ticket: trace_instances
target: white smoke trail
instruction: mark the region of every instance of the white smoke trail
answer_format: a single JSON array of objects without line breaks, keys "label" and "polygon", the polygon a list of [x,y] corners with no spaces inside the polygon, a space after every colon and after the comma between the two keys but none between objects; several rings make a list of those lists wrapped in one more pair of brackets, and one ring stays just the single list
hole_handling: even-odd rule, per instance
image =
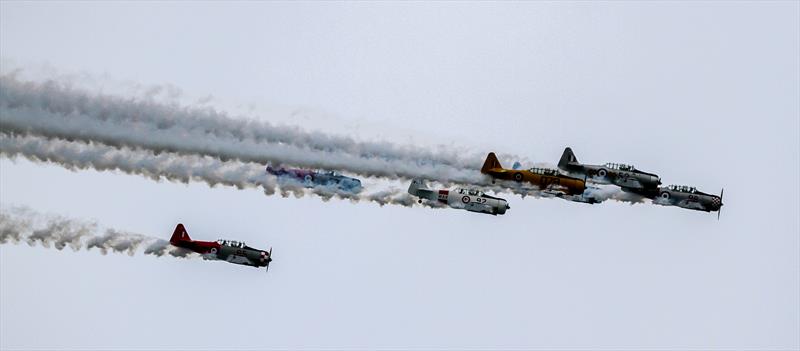
[{"label": "white smoke trail", "polygon": [[599,203],[608,200],[613,200],[621,202],[626,202],[632,204],[646,203],[650,200],[640,195],[623,191],[618,187],[613,185],[593,184],[586,183],[588,184],[584,193],[584,197],[596,199]]},{"label": "white smoke trail", "polygon": [[307,194],[312,194],[327,200],[334,198],[347,199],[355,202],[362,201],[371,201],[381,205],[389,204],[405,206],[413,206],[410,196],[400,189],[393,188],[384,190],[371,194],[346,192],[333,187],[318,186],[311,188],[306,188],[299,183],[288,181],[279,182],[275,176],[267,175],[264,166],[259,164],[231,161],[221,161],[213,157],[181,155],[164,152],[156,154],[148,150],[140,150],[112,147],[98,143],[87,143],[28,136],[16,136],[0,132],[0,153],[11,158],[22,156],[33,161],[55,163],[70,170],[93,169],[101,171],[116,170],[129,174],[140,175],[158,181],[162,179],[185,183],[192,181],[200,181],[212,186],[219,184],[236,187],[240,189],[261,187],[266,195],[280,194],[285,197],[292,196],[301,197]]},{"label": "white smoke trail", "polygon": [[140,247],[145,246],[144,254],[159,256],[188,257],[193,256],[190,251],[170,245],[166,240],[146,236],[141,234],[124,232],[112,229],[106,229],[103,233],[96,223],[75,220],[58,216],[39,214],[25,207],[14,206],[10,207],[2,206],[0,210],[0,244],[25,242],[31,246],[40,245],[47,248],[53,247],[58,250],[62,250],[68,246],[75,251],[96,249],[105,256],[108,252],[134,255]]},{"label": "white smoke trail", "polygon": [[[42,83],[20,82],[12,76],[1,76],[0,85],[0,130],[9,132],[102,143],[120,148],[129,147],[150,149],[160,156],[162,152],[175,152],[193,157],[208,155],[222,161],[234,159],[262,163],[269,161],[317,168],[342,169],[359,174],[393,179],[422,178],[439,182],[447,187],[460,184],[480,185],[500,193],[511,193],[524,196],[551,197],[536,189],[525,189],[516,184],[506,182],[490,185],[487,177],[478,172],[481,159],[474,157],[464,158],[449,150],[437,155],[421,149],[397,146],[387,143],[358,143],[348,138],[333,137],[320,133],[308,133],[296,128],[275,127],[262,123],[232,119],[217,111],[192,109],[146,101],[126,100],[109,96],[92,95],[55,82]],[[414,200],[395,191],[393,195],[381,196],[384,192],[359,197],[316,186],[311,192],[326,200],[335,197],[372,201],[382,205],[390,203],[406,206]],[[597,203],[610,199],[635,203],[641,202],[643,198],[614,188],[587,189],[585,196],[572,200],[585,201],[589,197]],[[282,196],[303,196],[302,185],[290,184],[282,187],[263,186],[267,195],[279,191]],[[222,183],[242,188],[254,183],[226,182],[211,176],[209,184]],[[162,175],[175,181],[174,175]],[[180,181],[189,181],[185,176]]]},{"label": "white smoke trail", "polygon": [[492,192],[499,195],[504,194],[510,194],[517,195],[523,198],[527,197],[542,198],[557,198],[573,202],[590,203],[601,203],[610,200],[633,204],[646,203],[647,199],[639,195],[626,192],[615,186],[604,185],[587,183],[585,191],[579,195],[556,195],[555,189],[547,190],[543,190],[529,183],[519,183],[514,181],[500,180],[496,180],[496,184],[483,185],[478,189],[488,192]]},{"label": "white smoke trail", "polygon": [[[350,155],[340,155],[329,152],[319,152],[308,150],[301,150],[287,145],[263,144],[258,145],[224,140],[216,140],[212,137],[190,136],[177,140],[165,129],[130,130],[121,125],[111,126],[106,122],[96,121],[80,116],[70,116],[71,122],[82,121],[78,123],[61,123],[58,116],[34,117],[52,113],[22,108],[16,108],[9,111],[0,105],[0,128],[26,134],[35,129],[35,135],[41,135],[52,138],[66,138],[70,140],[95,141],[123,148],[127,145],[142,146],[157,153],[170,152],[176,148],[181,150],[183,155],[192,155],[197,152],[202,155],[212,155],[223,161],[232,159],[264,160],[263,155],[271,155],[273,160],[326,168],[338,167],[373,176],[392,178],[407,176],[437,181],[447,187],[460,184],[475,184],[491,188],[498,192],[518,194],[524,196],[540,196],[538,189],[521,189],[519,185],[512,182],[500,182],[494,186],[489,185],[488,178],[474,170],[462,171],[451,169],[439,169],[444,166],[422,165],[414,165],[406,163],[391,163],[378,159],[367,160],[362,158],[354,158]],[[632,198],[619,191],[605,189],[595,193],[595,199],[599,202],[609,199],[628,201]],[[328,199],[335,195],[335,191],[330,191],[320,188],[315,192],[323,198]],[[550,164],[538,163],[539,167],[555,168]],[[287,196],[291,188],[282,190],[281,194]],[[214,152],[208,151],[226,149],[226,152]],[[374,199],[378,203],[386,203],[380,199]],[[401,167],[401,170],[392,170],[392,167]],[[302,188],[302,185],[296,184],[293,188]]]},{"label": "white smoke trail", "polygon": [[72,140],[97,141],[114,146],[145,147],[153,150],[206,155],[226,160],[231,159],[262,163],[282,163],[306,167],[345,170],[362,175],[395,178],[409,178],[420,177],[444,181],[481,182],[482,178],[478,172],[483,155],[464,156],[464,150],[450,150],[440,146],[435,152],[415,147],[395,145],[387,142],[357,142],[349,138],[333,136],[317,132],[307,132],[295,127],[275,127],[265,123],[229,118],[223,113],[208,109],[197,109],[98,95],[92,95],[52,81],[47,83],[20,82],[12,76],[0,76],[0,129],[22,133],[33,133]]}]

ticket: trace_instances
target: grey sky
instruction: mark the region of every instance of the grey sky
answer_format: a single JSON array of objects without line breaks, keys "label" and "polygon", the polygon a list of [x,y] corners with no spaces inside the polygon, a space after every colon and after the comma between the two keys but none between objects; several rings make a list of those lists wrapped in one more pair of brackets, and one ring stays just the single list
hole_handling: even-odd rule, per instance
[{"label": "grey sky", "polygon": [[111,172],[71,172],[55,166],[0,159],[0,202],[80,218],[94,218],[102,225],[167,238],[178,220],[185,223],[192,238],[212,240],[223,237],[274,247],[275,261],[269,273],[221,263],[64,251],[19,245],[0,245],[0,348],[217,348],[221,347],[462,348],[467,346],[517,348],[800,349],[800,6],[798,2],[518,3],[96,3],[0,2],[0,51],[3,72],[21,66],[36,75],[44,64],[63,74],[88,73],[96,85],[112,91],[110,80],[179,87],[186,102],[212,96],[211,104],[252,117],[371,140],[451,145],[474,151],[494,151],[555,163],[566,145],[572,146],[581,162],[629,162],[660,175],[666,183],[688,184],[713,194],[725,187],[725,206],[719,223],[712,214],[659,206],[606,203],[593,206],[556,200],[509,198],[512,209],[500,218],[453,211],[264,196],[260,191],[158,182]]}]

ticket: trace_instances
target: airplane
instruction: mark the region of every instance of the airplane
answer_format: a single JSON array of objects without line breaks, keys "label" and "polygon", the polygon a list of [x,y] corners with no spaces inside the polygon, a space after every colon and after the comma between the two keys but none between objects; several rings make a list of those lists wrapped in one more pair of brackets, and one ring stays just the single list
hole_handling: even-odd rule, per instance
[{"label": "airplane", "polygon": [[489,175],[492,179],[493,184],[497,179],[504,180],[512,180],[520,183],[524,181],[532,184],[536,186],[547,193],[558,196],[571,195],[579,195],[583,193],[586,188],[585,180],[563,175],[558,170],[546,168],[535,167],[527,170],[521,169],[518,163],[515,163],[514,168],[510,169],[503,168],[494,153],[490,151],[481,169],[481,173]]},{"label": "airplane", "polygon": [[637,170],[634,166],[630,165],[614,163],[607,163],[603,165],[591,165],[579,163],[571,148],[567,147],[564,151],[558,164],[558,168],[566,172],[573,174],[580,174],[597,183],[604,184],[613,184],[619,186],[624,190],[639,193],[646,193],[656,190],[661,183],[661,179],[657,175]]},{"label": "airplane", "polygon": [[719,196],[705,193],[699,191],[694,187],[686,186],[671,185],[659,188],[657,196],[653,198],[653,203],[662,205],[675,206],[689,209],[709,212],[718,211],[718,220],[723,205],[722,200],[724,189],[721,192]]},{"label": "airplane", "polygon": [[206,241],[197,241],[190,238],[183,224],[179,223],[176,227],[169,242],[174,246],[190,250],[199,254],[206,260],[221,260],[236,264],[258,267],[265,267],[267,271],[272,260],[272,247],[268,251],[260,250],[247,246],[242,242],[228,240]]},{"label": "airplane", "polygon": [[307,187],[313,187],[318,185],[325,186],[333,186],[341,190],[356,193],[362,191],[362,185],[360,180],[342,175],[334,171],[320,171],[304,169],[288,168],[282,167],[278,169],[273,168],[271,165],[267,165],[266,172],[276,176],[280,179],[297,181]]},{"label": "airplane", "polygon": [[418,202],[422,203],[423,199],[444,204],[452,208],[463,209],[473,212],[485,213],[494,215],[505,214],[510,207],[505,199],[490,196],[478,190],[473,189],[457,188],[452,190],[444,189],[436,191],[428,188],[422,180],[418,179],[413,179],[409,187],[408,193],[419,198]]}]

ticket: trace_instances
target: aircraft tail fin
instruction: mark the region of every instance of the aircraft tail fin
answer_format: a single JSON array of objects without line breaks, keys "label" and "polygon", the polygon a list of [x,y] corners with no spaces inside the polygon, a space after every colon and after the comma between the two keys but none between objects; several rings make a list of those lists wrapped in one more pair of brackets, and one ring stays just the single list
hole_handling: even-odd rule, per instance
[{"label": "aircraft tail fin", "polygon": [[188,234],[183,224],[179,223],[176,227],[174,231],[170,240],[171,243],[183,241],[190,241],[191,239]]},{"label": "aircraft tail fin", "polygon": [[419,190],[428,190],[427,186],[422,179],[416,178],[414,179],[413,179],[408,189],[408,193],[412,195],[418,196],[419,192]]},{"label": "aircraft tail fin", "polygon": [[488,173],[489,170],[497,168],[502,168],[502,167],[499,161],[494,152],[490,152],[487,156],[487,157],[481,169],[481,173]]},{"label": "aircraft tail fin", "polygon": [[564,151],[558,164],[559,169],[564,169],[570,164],[574,164],[578,163],[578,161],[571,148],[567,147]]}]

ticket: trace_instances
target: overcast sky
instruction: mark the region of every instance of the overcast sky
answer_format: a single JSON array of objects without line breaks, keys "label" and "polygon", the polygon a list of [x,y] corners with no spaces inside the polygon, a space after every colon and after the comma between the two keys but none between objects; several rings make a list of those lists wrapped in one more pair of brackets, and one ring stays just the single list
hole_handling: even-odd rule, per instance
[{"label": "overcast sky", "polygon": [[497,217],[466,212],[265,196],[261,191],[159,182],[113,172],[72,172],[56,166],[0,158],[0,202],[83,219],[93,219],[105,226],[167,238],[180,220],[194,239],[238,238],[255,247],[275,247],[271,272],[217,262],[65,251],[9,244],[0,246],[0,348],[156,349],[173,348],[405,348],[450,349],[467,347],[573,349],[799,349],[800,345],[800,11],[799,2],[525,2],[355,3],[13,2],[0,1],[0,52],[3,74],[21,67],[27,76],[71,75],[80,83],[110,92],[126,84],[167,85],[181,89],[180,101],[198,101],[246,117],[358,138],[515,154],[537,161],[556,163],[564,147],[571,146],[581,162],[625,162],[660,175],[666,184],[688,184],[712,194],[725,189],[723,216],[677,208],[609,202],[596,205],[507,196],[512,210]]}]

